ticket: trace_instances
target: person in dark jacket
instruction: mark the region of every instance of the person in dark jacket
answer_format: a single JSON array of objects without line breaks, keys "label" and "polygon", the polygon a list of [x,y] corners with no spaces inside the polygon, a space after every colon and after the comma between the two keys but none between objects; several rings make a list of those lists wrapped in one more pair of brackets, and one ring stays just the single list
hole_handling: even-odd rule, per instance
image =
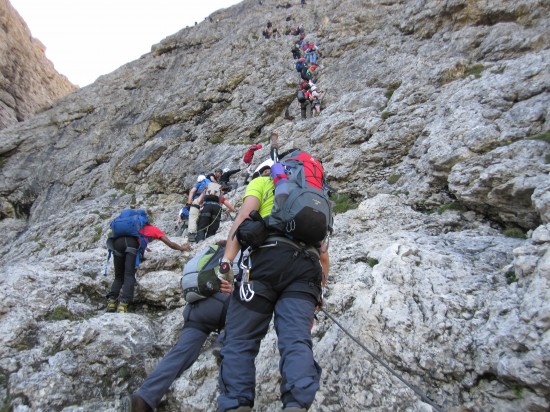
[{"label": "person in dark jacket", "polygon": [[208,179],[212,182],[216,183],[220,183],[221,177],[223,173],[223,172],[221,168],[216,168],[214,172],[214,173],[207,174],[206,177]]},{"label": "person in dark jacket", "polygon": [[299,102],[301,111],[301,117],[304,119],[311,118],[312,116],[312,104],[311,97],[310,88],[309,84],[305,84],[303,88],[304,95],[305,99],[303,101]]},{"label": "person in dark jacket", "polygon": [[222,174],[220,178],[220,183],[222,187],[222,192],[227,193],[231,191],[231,190],[235,190],[238,186],[238,183],[234,182],[230,182],[230,177],[235,174],[239,172],[244,169],[234,169],[230,170],[229,168],[224,168]]},{"label": "person in dark jacket", "polygon": [[[199,356],[202,346],[211,332],[219,332],[224,328],[226,313],[229,300],[229,295],[233,289],[233,285],[225,280],[220,280],[220,292],[201,300],[186,305],[183,312],[185,322],[178,340],[172,349],[163,358],[151,374],[149,374],[138,390],[122,399],[119,412],[152,412],[157,406],[175,379],[192,366]],[[223,333],[220,333],[215,345],[218,349],[223,343]],[[225,244],[224,240],[217,243]]]},{"label": "person in dark jacket", "polygon": [[301,52],[299,47],[297,44],[293,44],[295,45],[291,48],[291,52],[294,59],[299,59],[303,56],[301,56]]},{"label": "person in dark jacket", "polygon": [[201,205],[197,228],[196,242],[200,242],[206,238],[214,235],[218,231],[221,220],[222,205],[225,205],[231,212],[235,212],[234,206],[228,201],[224,197],[219,184],[215,183],[210,183],[205,191],[201,195],[199,198],[199,204]]}]

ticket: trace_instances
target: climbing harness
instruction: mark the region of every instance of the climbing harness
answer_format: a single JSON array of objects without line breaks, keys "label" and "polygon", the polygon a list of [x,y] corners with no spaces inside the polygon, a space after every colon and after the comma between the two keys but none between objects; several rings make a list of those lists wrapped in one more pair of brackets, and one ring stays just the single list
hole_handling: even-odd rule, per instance
[{"label": "climbing harness", "polygon": [[[108,275],[109,267],[109,263],[111,255],[120,256],[124,256],[125,253],[129,253],[135,255],[141,253],[139,248],[135,248],[128,246],[126,237],[124,237],[126,247],[125,252],[123,253],[119,252],[115,250],[114,244],[115,238],[108,238],[107,241],[108,254],[104,268],[103,275],[106,276]],[[137,269],[136,272],[137,274]]]},{"label": "climbing harness", "polygon": [[320,307],[320,310],[342,330],[346,334],[356,343],[371,356],[408,387],[416,393],[420,397],[422,401],[428,404],[434,408],[438,412],[443,412],[443,410],[427,397],[427,395],[413,385],[400,375],[394,370],[383,360],[381,358],[371,351],[347,330],[331,315],[324,309]]},{"label": "climbing harness", "polygon": [[[201,230],[204,230],[206,234],[208,228],[211,226],[221,217],[223,207],[222,209],[221,205],[220,204],[220,208],[217,213],[215,217],[213,220],[211,220],[213,221],[203,228],[199,229]],[[215,202],[206,202],[203,204],[214,204],[219,205],[219,203]],[[209,213],[208,215],[210,216],[213,214]],[[199,215],[199,217],[201,216],[203,215]]]}]

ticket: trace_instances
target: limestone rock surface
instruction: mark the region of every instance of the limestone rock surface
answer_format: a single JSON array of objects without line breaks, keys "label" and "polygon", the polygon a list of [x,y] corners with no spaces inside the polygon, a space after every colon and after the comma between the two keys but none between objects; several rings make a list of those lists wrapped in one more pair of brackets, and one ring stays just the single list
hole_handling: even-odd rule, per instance
[{"label": "limestone rock surface", "polygon": [[[112,266],[104,277],[108,223],[126,206],[146,208],[154,223],[178,244],[187,240],[173,229],[177,214],[197,175],[221,167],[237,167],[250,143],[264,143],[254,158],[257,163],[268,157],[268,137],[277,129],[282,150],[298,146],[322,159],[329,184],[338,191],[335,201],[356,205],[335,216],[335,231],[330,241],[331,270],[323,308],[312,330],[315,356],[324,372],[312,411],[430,411],[431,407],[361,348],[333,320],[446,411],[542,411],[550,409],[550,151],[548,114],[550,99],[550,3],[536,0],[485,1],[481,0],[310,1],[302,8],[297,0],[287,9],[275,0],[248,0],[214,13],[202,23],[167,36],[141,58],[56,101],[51,107],[0,133],[0,228],[6,240],[0,247],[0,408],[18,411],[116,411],[121,396],[133,392],[175,342],[182,325],[183,300],[179,283],[183,263],[204,245],[194,245],[191,252],[177,252],[156,241],[138,273],[135,301],[129,314],[106,314],[105,297],[112,280]],[[298,77],[290,50],[295,37],[285,35],[265,40],[261,33],[268,19],[281,29],[301,24],[322,53],[317,81],[326,92],[321,116],[302,120],[295,98]],[[195,364],[174,382],[158,411],[214,411],[218,387],[216,362],[211,352],[212,336]],[[280,411],[277,335],[270,329],[258,353],[255,411]],[[242,176],[236,175],[239,186],[227,199],[238,206],[243,193]],[[226,238],[232,222],[226,217],[212,241]]]},{"label": "limestone rock surface", "polygon": [[46,109],[56,100],[78,89],[66,77],[58,73],[51,62],[45,55],[45,47],[40,41],[32,36],[29,28],[8,0],[0,0],[0,130],[29,118],[37,112]]}]

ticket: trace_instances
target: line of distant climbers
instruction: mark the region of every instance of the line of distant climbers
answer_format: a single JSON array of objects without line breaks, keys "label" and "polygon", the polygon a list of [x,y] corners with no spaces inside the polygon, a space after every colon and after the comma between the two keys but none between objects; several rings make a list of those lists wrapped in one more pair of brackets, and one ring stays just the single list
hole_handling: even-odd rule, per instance
[{"label": "line of distant climbers", "polygon": [[320,115],[321,111],[321,103],[325,93],[318,88],[317,82],[318,70],[320,67],[318,64],[319,59],[322,55],[317,45],[310,41],[306,40],[305,30],[300,24],[295,31],[290,34],[299,35],[299,39],[293,45],[291,49],[292,56],[296,60],[295,67],[300,76],[300,81],[296,95],[301,111],[301,117],[305,119]]},{"label": "line of distant climbers", "polygon": [[[300,36],[297,41],[292,41],[291,53],[295,61],[295,67],[300,76],[300,82],[296,93],[296,97],[300,106],[301,116],[304,120],[321,114],[321,105],[325,92],[320,90],[317,84],[318,69],[320,68],[318,63],[319,59],[322,55],[317,45],[310,41],[306,40],[305,30],[301,24],[296,27],[292,27],[288,23],[284,31],[284,35]],[[265,39],[281,36],[279,29],[273,25],[272,21],[268,21],[262,33]],[[292,21],[292,17],[288,15],[285,20],[288,22]],[[302,2],[302,7],[305,3],[306,2]],[[286,6],[277,6],[280,7],[288,7]]]}]

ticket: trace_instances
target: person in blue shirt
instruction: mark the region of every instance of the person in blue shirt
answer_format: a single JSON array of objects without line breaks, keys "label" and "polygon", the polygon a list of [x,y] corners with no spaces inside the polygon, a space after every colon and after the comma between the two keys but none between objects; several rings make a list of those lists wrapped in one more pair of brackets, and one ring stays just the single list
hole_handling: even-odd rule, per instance
[{"label": "person in blue shirt", "polygon": [[200,206],[199,202],[199,198],[202,193],[207,187],[211,181],[204,175],[199,175],[197,178],[197,183],[193,186],[189,192],[188,197],[188,201],[187,205],[189,208],[188,235],[188,242],[196,242],[197,225],[199,214]]}]

